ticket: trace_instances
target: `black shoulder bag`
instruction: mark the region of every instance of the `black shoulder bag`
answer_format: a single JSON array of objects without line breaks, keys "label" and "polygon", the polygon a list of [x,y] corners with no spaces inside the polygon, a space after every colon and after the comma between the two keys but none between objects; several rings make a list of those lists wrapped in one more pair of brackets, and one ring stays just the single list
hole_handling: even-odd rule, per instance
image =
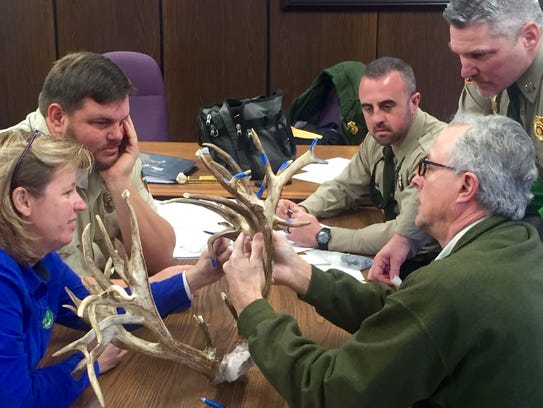
[{"label": "black shoulder bag", "polygon": [[[274,172],[286,161],[295,158],[296,152],[296,144],[290,127],[282,110],[282,93],[277,91],[270,97],[261,96],[249,99],[232,99],[228,98],[221,104],[217,104],[201,108],[197,119],[199,134],[199,144],[208,143],[214,144],[229,153],[243,171],[250,169],[252,180],[259,181],[264,177],[265,171],[258,151],[253,141],[250,130],[254,129],[260,140]],[[210,150],[213,159],[232,171],[226,162],[211,149]]]}]

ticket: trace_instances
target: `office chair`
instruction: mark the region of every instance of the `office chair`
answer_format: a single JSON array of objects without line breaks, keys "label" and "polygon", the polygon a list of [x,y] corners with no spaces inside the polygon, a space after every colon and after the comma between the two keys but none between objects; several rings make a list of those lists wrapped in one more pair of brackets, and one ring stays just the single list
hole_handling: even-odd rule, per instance
[{"label": "office chair", "polygon": [[163,78],[159,67],[156,61],[148,55],[139,52],[123,51],[106,52],[103,55],[115,62],[125,73],[135,88],[135,92],[129,97],[130,109],[130,114],[137,132],[139,140],[146,141],[168,141],[169,137],[167,100]]}]

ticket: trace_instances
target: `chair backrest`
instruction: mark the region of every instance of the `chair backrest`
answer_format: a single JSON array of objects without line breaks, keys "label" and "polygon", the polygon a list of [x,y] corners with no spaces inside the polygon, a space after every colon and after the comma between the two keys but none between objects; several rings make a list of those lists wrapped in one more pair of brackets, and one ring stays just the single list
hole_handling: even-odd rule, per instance
[{"label": "chair backrest", "polygon": [[130,114],[137,132],[139,140],[150,141],[169,141],[168,115],[167,100],[163,78],[159,67],[156,61],[149,55],[137,52],[125,51],[104,52],[104,56],[114,61],[125,73],[135,88],[135,92],[129,97],[130,105]]}]

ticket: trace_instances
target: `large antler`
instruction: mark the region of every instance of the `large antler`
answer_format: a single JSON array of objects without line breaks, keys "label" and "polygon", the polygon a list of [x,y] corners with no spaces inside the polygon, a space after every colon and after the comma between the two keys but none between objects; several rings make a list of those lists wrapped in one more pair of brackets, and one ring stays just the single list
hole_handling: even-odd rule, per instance
[{"label": "large antler", "polygon": [[[257,134],[251,129],[252,138],[260,154],[261,160],[265,167],[265,176],[259,190],[255,192],[250,181],[250,170],[243,171],[229,154],[220,148],[212,144],[203,144],[218,153],[228,163],[235,173],[233,174],[220,164],[212,160],[210,155],[200,154],[203,163],[235,200],[230,200],[220,197],[185,193],[183,198],[168,200],[172,202],[187,202],[206,207],[218,213],[226,219],[230,224],[226,229],[215,234],[210,238],[208,244],[211,255],[214,240],[223,236],[234,239],[241,231],[250,236],[262,231],[264,243],[263,259],[266,282],[263,292],[263,296],[267,296],[271,286],[273,253],[272,236],[273,230],[280,226],[294,227],[306,225],[307,223],[293,223],[275,216],[276,208],[283,188],[290,180],[295,173],[308,164],[323,161],[314,155],[314,149],[317,139],[313,141],[308,150],[294,161],[283,162],[275,175],[272,169],[263,147]],[[262,198],[267,190],[265,199]]]},{"label": "large antler", "polygon": [[[246,342],[240,342],[230,354],[224,356],[222,360],[218,359],[206,326],[201,316],[195,316],[207,340],[207,347],[202,351],[175,340],[165,325],[155,305],[150,288],[139,236],[139,231],[134,211],[128,199],[129,194],[126,190],[123,194],[129,210],[131,225],[131,254],[129,259],[123,259],[116,251],[100,218],[97,216],[97,224],[105,239],[110,258],[102,274],[93,261],[89,224],[84,230],[82,239],[84,255],[95,282],[84,276],[83,282],[91,294],[81,301],[67,289],[70,296],[76,307],[66,306],[88,321],[92,328],[87,334],[56,352],[54,356],[77,350],[81,351],[85,357],[74,370],[74,376],[87,368],[91,384],[102,406],[106,405],[94,369],[94,363],[109,342],[120,346],[124,345],[131,349],[154,356],[176,361],[204,374],[215,382],[233,381],[245,373],[252,363]],[[149,328],[156,338],[156,342],[141,339],[128,331],[124,325],[141,325]],[[124,288],[111,283],[112,265],[114,269],[130,289],[130,295]],[[124,314],[118,314],[118,308],[124,309]]]}]

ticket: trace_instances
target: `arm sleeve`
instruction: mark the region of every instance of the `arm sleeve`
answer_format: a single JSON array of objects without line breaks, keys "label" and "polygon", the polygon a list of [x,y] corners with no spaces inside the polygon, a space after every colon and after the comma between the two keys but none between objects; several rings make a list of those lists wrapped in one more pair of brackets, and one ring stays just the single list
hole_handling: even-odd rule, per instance
[{"label": "arm sleeve", "polygon": [[342,212],[358,209],[362,206],[370,204],[369,197],[369,183],[371,172],[367,150],[363,143],[358,152],[354,155],[346,168],[341,172],[339,176],[332,180],[324,183],[312,194],[305,200],[300,203],[311,214],[317,217],[326,217],[336,215]]},{"label": "arm sleeve", "polygon": [[[291,316],[275,313],[265,300],[257,300],[245,308],[239,316],[238,325],[240,332],[248,338],[251,355],[260,369],[291,406],[316,408],[337,406],[346,407],[374,406],[378,407],[407,406],[428,396],[446,374],[444,363],[423,324],[399,302],[391,301],[390,295],[381,310],[363,321],[355,333],[338,349],[326,349],[303,337],[296,322]],[[361,294],[362,290],[355,290],[344,296],[346,304],[351,300],[355,306],[359,304],[359,300],[352,297],[354,293]],[[323,295],[318,305],[323,305],[330,301],[330,296],[325,296],[320,289],[312,294],[308,294],[308,298],[318,294]],[[370,297],[384,293],[382,289],[367,289]],[[334,292],[348,285],[343,282],[330,290]],[[362,319],[355,318],[352,327]],[[318,311],[323,311],[330,306],[322,306]],[[327,316],[340,313],[327,311]],[[342,312],[345,306],[337,306]],[[360,315],[366,315],[366,311],[362,310]],[[374,299],[376,305],[381,301]]]},{"label": "arm sleeve", "polygon": [[[27,293],[24,281],[16,278],[14,272],[6,269],[0,275],[0,296],[2,300],[2,306],[0,310],[0,399],[4,406],[15,407],[23,406],[28,407],[50,406],[54,407],[69,406],[89,384],[87,372],[80,378],[75,380],[70,373],[82,359],[82,353],[74,354],[54,365],[38,368],[38,364],[44,353],[50,338],[50,328],[43,328],[39,311],[35,310],[36,303]],[[40,307],[47,307],[47,302],[41,302]],[[98,375],[98,363],[95,368]]]}]

